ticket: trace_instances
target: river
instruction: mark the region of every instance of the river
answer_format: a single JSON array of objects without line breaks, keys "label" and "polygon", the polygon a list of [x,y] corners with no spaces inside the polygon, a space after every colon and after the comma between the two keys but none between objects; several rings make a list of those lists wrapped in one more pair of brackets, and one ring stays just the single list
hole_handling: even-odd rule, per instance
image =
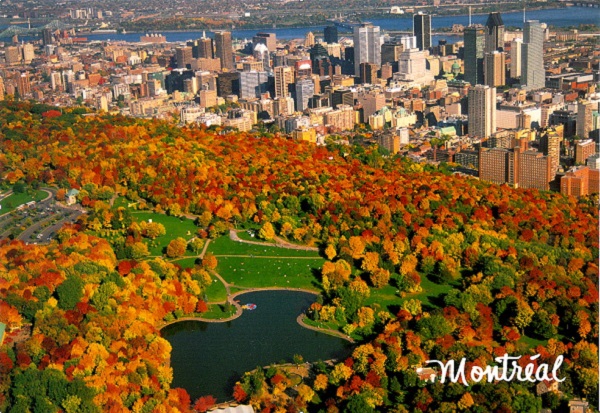
[{"label": "river", "polygon": [[[558,27],[576,26],[580,24],[598,24],[600,20],[600,8],[574,7],[557,9],[534,10],[526,12],[526,19],[531,20],[539,20],[544,23]],[[325,26],[315,26],[313,27],[239,30],[232,30],[233,37],[241,39],[250,38],[259,31],[276,33],[277,38],[285,40],[303,38],[308,31],[322,32]],[[412,18],[408,15],[398,15],[384,18],[370,20],[375,25],[380,26],[383,30],[392,31],[407,31],[412,30]],[[439,15],[432,18],[432,32],[437,28],[450,27],[454,24],[468,25],[469,16],[443,16]],[[84,36],[91,40],[124,40],[130,42],[139,42],[140,33],[128,33],[124,34],[110,33],[108,34],[91,34]],[[169,42],[183,42],[187,40],[196,39],[202,36],[202,31],[177,32],[162,32]],[[502,13],[502,17],[506,27],[523,27],[523,11],[518,12]],[[433,36],[432,42],[435,46],[439,39],[447,39],[451,43],[462,40],[462,35],[446,35]],[[487,15],[472,15],[472,23],[486,24]],[[351,33],[341,33],[340,36],[349,36]],[[208,31],[206,35],[213,35]]]}]

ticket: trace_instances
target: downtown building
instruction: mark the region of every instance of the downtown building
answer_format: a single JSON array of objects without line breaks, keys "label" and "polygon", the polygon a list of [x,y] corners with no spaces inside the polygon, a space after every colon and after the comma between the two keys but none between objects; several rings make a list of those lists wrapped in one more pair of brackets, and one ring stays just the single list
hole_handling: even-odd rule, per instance
[{"label": "downtown building", "polygon": [[431,40],[431,15],[425,14],[419,12],[413,16],[413,34],[416,38],[416,48],[422,51],[427,50],[432,47]]},{"label": "downtown building", "polygon": [[375,64],[378,68],[381,64],[381,42],[380,27],[368,23],[364,23],[359,26],[355,27],[353,35],[354,43],[354,73],[357,77],[360,73],[360,63],[370,63]]},{"label": "downtown building", "polygon": [[536,20],[530,20],[525,23],[524,30],[524,36],[522,50],[521,86],[526,90],[530,90],[541,89],[545,87],[545,72],[543,60],[543,52],[544,30],[540,22]]},{"label": "downtown building", "polygon": [[496,131],[496,88],[485,85],[477,85],[469,89],[468,96],[468,117],[469,123],[468,130],[471,137],[487,138]]}]

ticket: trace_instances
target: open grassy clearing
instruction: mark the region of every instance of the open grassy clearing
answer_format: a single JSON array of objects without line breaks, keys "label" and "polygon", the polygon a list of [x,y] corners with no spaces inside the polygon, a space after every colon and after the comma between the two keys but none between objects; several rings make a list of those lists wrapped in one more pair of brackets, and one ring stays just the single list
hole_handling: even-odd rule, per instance
[{"label": "open grassy clearing", "polygon": [[279,287],[288,288],[304,288],[318,291],[320,284],[316,276],[325,260],[321,258],[308,259],[278,258],[262,258],[256,257],[252,258],[236,257],[219,257],[217,271],[227,282],[241,287],[254,288]]},{"label": "open grassy clearing", "polygon": [[[157,238],[153,241],[146,240],[151,255],[155,256],[162,255],[164,250],[171,240],[181,237],[189,241],[190,239],[194,237],[198,228],[191,219],[169,216],[152,212],[131,212],[137,222],[146,221],[147,223],[150,218],[154,222],[160,223],[165,226],[166,234],[163,236]],[[186,255],[195,255],[190,251],[186,251]]]},{"label": "open grassy clearing", "polygon": [[14,210],[19,206],[31,201],[39,201],[46,198],[48,194],[43,191],[39,190],[32,194],[26,192],[20,193],[13,193],[1,201],[0,202],[1,209],[0,210],[0,214],[4,214],[10,212]]}]

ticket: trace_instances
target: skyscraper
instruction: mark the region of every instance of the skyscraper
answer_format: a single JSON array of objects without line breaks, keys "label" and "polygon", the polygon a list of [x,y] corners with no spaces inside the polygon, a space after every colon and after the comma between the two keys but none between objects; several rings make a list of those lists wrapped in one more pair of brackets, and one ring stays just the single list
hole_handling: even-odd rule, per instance
[{"label": "skyscraper", "polygon": [[491,87],[501,86],[505,85],[506,81],[505,74],[505,53],[496,51],[496,50],[485,54],[484,63],[484,72],[485,84]]},{"label": "skyscraper", "polygon": [[497,50],[502,50],[504,47],[504,24],[500,14],[501,13],[495,12],[489,14],[485,27],[485,53],[490,53]]},{"label": "skyscraper", "polygon": [[310,98],[314,95],[314,84],[312,79],[308,78],[296,80],[296,85],[295,89],[296,93],[296,109],[299,111],[303,111],[308,108],[308,102]]},{"label": "skyscraper", "polygon": [[204,36],[197,40],[196,44],[193,48],[193,57],[196,58],[210,58],[210,59],[214,58],[213,40]]},{"label": "skyscraper", "polygon": [[424,14],[420,12],[413,16],[413,35],[416,37],[417,47],[420,50],[428,50],[431,46],[431,15]]},{"label": "skyscraper", "polygon": [[479,84],[483,84],[484,76],[483,64],[485,39],[484,34],[484,29],[471,26],[464,29],[464,79],[473,85]]},{"label": "skyscraper", "polygon": [[260,43],[265,44],[270,52],[276,52],[276,33],[269,33],[259,32],[253,37],[252,41],[254,46]]},{"label": "skyscraper", "polygon": [[521,86],[526,90],[540,89],[545,87],[545,71],[543,61],[543,49],[544,31],[539,21],[535,20],[525,22],[522,55],[522,71]]},{"label": "skyscraper", "polygon": [[268,92],[268,73],[263,71],[253,71],[249,72],[240,72],[240,97],[244,99],[253,98],[259,98],[264,93]]},{"label": "skyscraper", "polygon": [[477,85],[470,88],[468,94],[468,116],[469,126],[468,124],[469,135],[482,138],[489,136],[496,131],[496,88],[485,85]]},{"label": "skyscraper", "polygon": [[315,45],[315,38],[314,34],[310,31],[305,35],[305,39],[304,46],[308,48],[309,48]]},{"label": "skyscraper", "polygon": [[354,28],[354,63],[355,75],[360,75],[360,63],[364,63],[366,62],[375,64],[380,67],[381,63],[381,45],[380,26],[374,26],[370,23],[364,23]]},{"label": "skyscraper", "polygon": [[293,68],[286,66],[274,67],[275,85],[275,97],[285,97],[289,96],[289,85],[294,82],[294,77]]},{"label": "skyscraper", "polygon": [[219,58],[221,62],[221,67],[224,69],[233,70],[234,66],[233,61],[233,50],[232,45],[231,32],[225,31],[219,31],[215,33],[215,57]]},{"label": "skyscraper", "polygon": [[523,40],[520,38],[516,38],[511,42],[510,57],[511,60],[510,65],[510,77],[514,79],[521,77],[522,57],[522,50]]},{"label": "skyscraper", "polygon": [[184,68],[184,69],[190,64],[193,57],[192,48],[192,47],[187,46],[185,47],[178,48],[176,49],[176,53],[177,67],[180,68]]},{"label": "skyscraper", "polygon": [[324,30],[324,41],[327,43],[337,43],[338,41],[338,31],[336,26],[326,26]]}]

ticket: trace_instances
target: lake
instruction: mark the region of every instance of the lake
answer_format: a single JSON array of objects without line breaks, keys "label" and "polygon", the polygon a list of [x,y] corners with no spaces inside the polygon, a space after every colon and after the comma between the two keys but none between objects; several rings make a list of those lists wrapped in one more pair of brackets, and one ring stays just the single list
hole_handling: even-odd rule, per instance
[{"label": "lake", "polygon": [[344,358],[350,354],[353,345],[348,341],[304,328],[297,323],[296,318],[314,302],[316,296],[308,292],[285,291],[263,291],[247,293],[235,298],[242,304],[253,303],[258,307],[251,311],[245,310],[239,318],[225,323],[209,323],[197,321],[184,321],[169,325],[160,331],[162,336],[172,344],[171,365],[174,372],[172,387],[182,387],[188,391],[193,400],[204,395],[213,395],[220,402],[231,400],[233,387],[243,374],[258,367],[283,362],[292,362],[294,354],[302,355],[305,361],[313,362],[335,358]]}]

